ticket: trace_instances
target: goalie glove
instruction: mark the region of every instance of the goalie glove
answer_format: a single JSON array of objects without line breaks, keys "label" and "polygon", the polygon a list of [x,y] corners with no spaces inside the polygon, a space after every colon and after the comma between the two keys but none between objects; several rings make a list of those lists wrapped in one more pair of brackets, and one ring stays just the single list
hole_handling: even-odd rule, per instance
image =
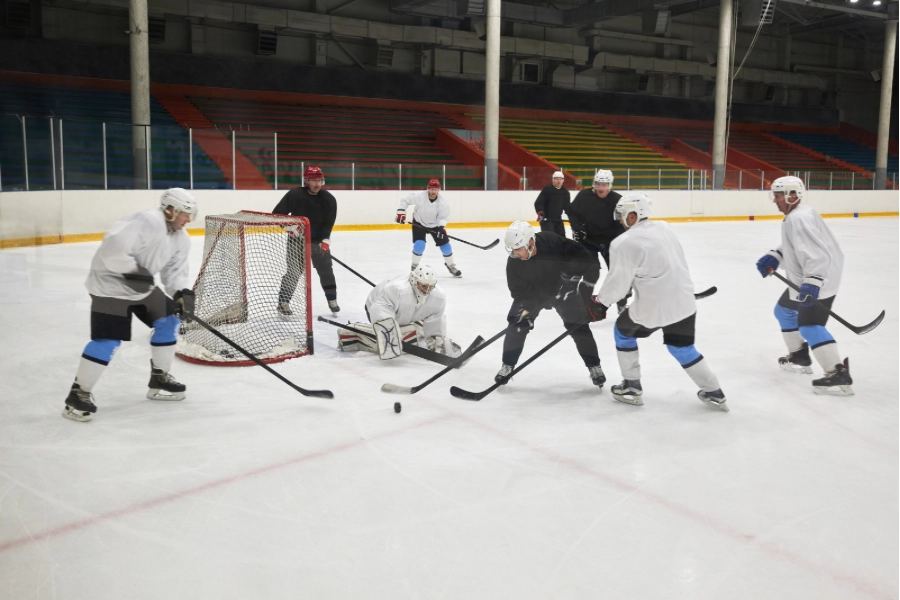
[{"label": "goalie glove", "polygon": [[396,320],[392,318],[388,318],[375,322],[373,325],[377,340],[379,357],[383,360],[389,360],[400,356],[402,352],[402,344],[400,328]]},{"label": "goalie glove", "polygon": [[195,294],[193,290],[189,289],[183,289],[175,292],[173,299],[175,303],[175,315],[182,319],[185,315],[189,318],[194,313],[195,307]]},{"label": "goalie glove", "polygon": [[399,209],[397,210],[396,219],[396,223],[401,224],[405,224],[406,222],[406,213],[405,209]]},{"label": "goalie glove", "polygon": [[428,349],[434,352],[441,354],[446,354],[446,350],[445,339],[439,335],[435,335],[437,336],[432,336],[426,339],[426,344]]}]

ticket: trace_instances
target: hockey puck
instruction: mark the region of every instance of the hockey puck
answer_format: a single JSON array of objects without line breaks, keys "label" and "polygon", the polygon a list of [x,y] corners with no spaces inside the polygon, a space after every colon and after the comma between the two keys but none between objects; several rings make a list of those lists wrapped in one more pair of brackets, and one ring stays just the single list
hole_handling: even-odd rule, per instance
[{"label": "hockey puck", "polygon": [[401,405],[399,402],[395,402],[394,405],[394,412],[396,413],[400,413],[402,409]]}]

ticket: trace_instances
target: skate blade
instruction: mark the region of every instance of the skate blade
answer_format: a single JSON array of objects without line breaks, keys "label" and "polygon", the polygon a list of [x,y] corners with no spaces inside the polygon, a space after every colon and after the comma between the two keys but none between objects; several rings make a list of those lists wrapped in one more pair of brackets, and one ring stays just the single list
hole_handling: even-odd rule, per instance
[{"label": "skate blade", "polygon": [[613,394],[613,398],[617,401],[623,403],[636,406],[643,406],[643,401],[641,396],[629,395],[623,395]]},{"label": "skate blade", "polygon": [[815,394],[820,395],[847,396],[855,395],[851,385],[837,385],[828,387],[818,386],[814,386],[813,390]]},{"label": "skate blade", "polygon": [[151,400],[170,401],[182,401],[185,397],[185,392],[168,392],[164,390],[149,389],[146,397]]},{"label": "skate blade", "polygon": [[728,406],[726,401],[719,402],[711,399],[707,399],[701,398],[701,399],[705,404],[717,407],[724,412],[730,412],[730,408]]},{"label": "skate blade", "polygon": [[812,366],[801,366],[795,365],[788,363],[780,363],[779,365],[782,370],[788,372],[798,374],[813,374]]},{"label": "skate blade", "polygon": [[66,406],[62,412],[62,416],[68,419],[79,422],[89,422],[92,418],[92,414],[88,412],[84,411],[78,411],[68,406]]}]

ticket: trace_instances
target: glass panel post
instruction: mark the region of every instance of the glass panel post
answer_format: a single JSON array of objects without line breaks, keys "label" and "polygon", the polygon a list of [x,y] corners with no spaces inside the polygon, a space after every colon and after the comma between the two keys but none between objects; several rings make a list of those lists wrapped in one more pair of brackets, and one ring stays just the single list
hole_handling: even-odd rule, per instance
[{"label": "glass panel post", "polygon": [[152,175],[151,158],[150,135],[150,125],[144,125],[145,149],[145,158],[146,172],[147,190],[152,189]]},{"label": "glass panel post", "polygon": [[445,164],[443,165],[442,166],[442,187],[447,190],[446,169],[446,164]]},{"label": "glass panel post", "polygon": [[398,176],[399,190],[402,191],[402,163],[398,163]]},{"label": "glass panel post", "polygon": [[304,187],[305,183],[305,161],[301,161],[301,187]]},{"label": "glass panel post", "polygon": [[662,168],[658,169],[658,190],[661,190],[661,169]]},{"label": "glass panel post", "polygon": [[629,190],[630,190],[630,168],[628,168],[627,171],[627,175],[626,184],[627,182],[626,189]]},{"label": "glass panel post", "polygon": [[50,136],[51,169],[53,185],[53,189],[56,190],[57,188],[56,174],[55,153],[55,148],[54,137],[55,133],[54,128],[54,118],[49,116]]},{"label": "glass panel post", "polygon": [[102,125],[102,140],[103,162],[104,191],[108,189],[108,173],[107,158],[106,135],[106,125],[105,121]]},{"label": "glass panel post", "polygon": [[764,175],[764,171],[760,169],[760,190],[764,190],[765,188]]},{"label": "glass panel post", "polygon": [[855,172],[851,172],[851,191],[854,190],[855,182]]},{"label": "glass panel post", "polygon": [[827,189],[832,190],[833,188],[833,172],[829,172],[829,188]]},{"label": "glass panel post", "polygon": [[742,189],[742,175],[743,171],[741,170],[738,171],[739,175],[739,182],[738,188],[740,192]]},{"label": "glass panel post", "polygon": [[30,191],[29,178],[28,162],[27,143],[27,138],[26,129],[25,116],[21,117],[24,162],[25,186],[26,191]]},{"label": "glass panel post", "polygon": [[483,169],[484,190],[487,191],[488,187],[487,176],[487,168],[486,163]]},{"label": "glass panel post", "polygon": [[355,162],[351,162],[351,190],[355,190]]},{"label": "glass panel post", "polygon": [[237,189],[236,182],[236,158],[235,160],[236,152],[235,153],[236,145],[236,130],[232,130],[232,169],[233,189],[236,190]]},{"label": "glass panel post", "polygon": [[189,160],[189,189],[194,190],[193,169],[193,153],[192,149],[193,147],[192,128],[189,128],[188,132],[189,132],[188,156]]},{"label": "glass panel post", "polygon": [[527,167],[523,166],[523,178],[522,182],[523,188],[522,186],[523,191],[527,191]]},{"label": "glass panel post", "polygon": [[[63,123],[63,121],[61,118],[59,121],[60,153],[60,177],[61,189],[65,191],[65,178],[64,155]],[[51,137],[52,140],[52,134]]]},{"label": "glass panel post", "polygon": [[273,132],[274,146],[274,165],[273,169],[274,175],[274,189],[277,190],[278,188],[278,147],[277,132]]}]

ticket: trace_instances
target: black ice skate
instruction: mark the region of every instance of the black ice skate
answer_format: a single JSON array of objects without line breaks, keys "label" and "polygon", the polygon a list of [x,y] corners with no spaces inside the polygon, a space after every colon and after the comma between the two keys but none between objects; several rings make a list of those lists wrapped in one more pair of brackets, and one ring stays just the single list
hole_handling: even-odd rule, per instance
[{"label": "black ice skate", "polygon": [[513,370],[514,370],[514,366],[503,364],[501,368],[495,377],[495,382],[504,385],[510,381],[509,377]]},{"label": "black ice skate", "polygon": [[340,312],[340,308],[336,299],[330,299],[332,300],[328,300],[328,306],[332,313],[336,315],[336,314]]},{"label": "black ice skate", "polygon": [[82,390],[78,384],[74,383],[66,400],[62,416],[69,419],[81,422],[86,422],[92,420],[92,414],[96,412],[97,408],[93,401],[92,393]]},{"label": "black ice skate", "polygon": [[185,398],[186,385],[180,383],[170,374],[160,369],[154,367],[151,360],[151,376],[148,385],[149,389],[147,394],[147,398],[152,400],[179,401]]},{"label": "black ice skate", "polygon": [[811,367],[812,361],[810,357],[808,344],[804,342],[800,349],[778,359],[780,368],[789,372],[809,374],[814,373]]},{"label": "black ice skate", "polygon": [[288,317],[293,315],[293,312],[290,306],[290,302],[279,302],[277,306],[277,311],[280,315]]},{"label": "black ice skate", "polygon": [[445,265],[450,273],[456,278],[460,278],[462,275],[461,271],[457,268],[455,264],[453,265]]},{"label": "black ice skate", "polygon": [[640,380],[630,380],[624,379],[621,384],[613,385],[610,390],[615,400],[632,405],[643,406],[642,393],[642,388]]},{"label": "black ice skate", "polygon": [[702,400],[704,403],[715,406],[726,412],[730,410],[726,403],[727,399],[721,389],[719,389],[714,391],[708,392],[702,390],[698,391],[698,398]]},{"label": "black ice skate", "polygon": [[593,384],[601,388],[606,381],[605,375],[600,365],[589,367],[589,373]]},{"label": "black ice skate", "polygon": [[849,372],[849,359],[845,358],[842,364],[835,365],[834,370],[827,373],[822,378],[813,380],[813,391],[817,394],[828,394],[842,396],[855,395],[851,385],[853,382]]}]

